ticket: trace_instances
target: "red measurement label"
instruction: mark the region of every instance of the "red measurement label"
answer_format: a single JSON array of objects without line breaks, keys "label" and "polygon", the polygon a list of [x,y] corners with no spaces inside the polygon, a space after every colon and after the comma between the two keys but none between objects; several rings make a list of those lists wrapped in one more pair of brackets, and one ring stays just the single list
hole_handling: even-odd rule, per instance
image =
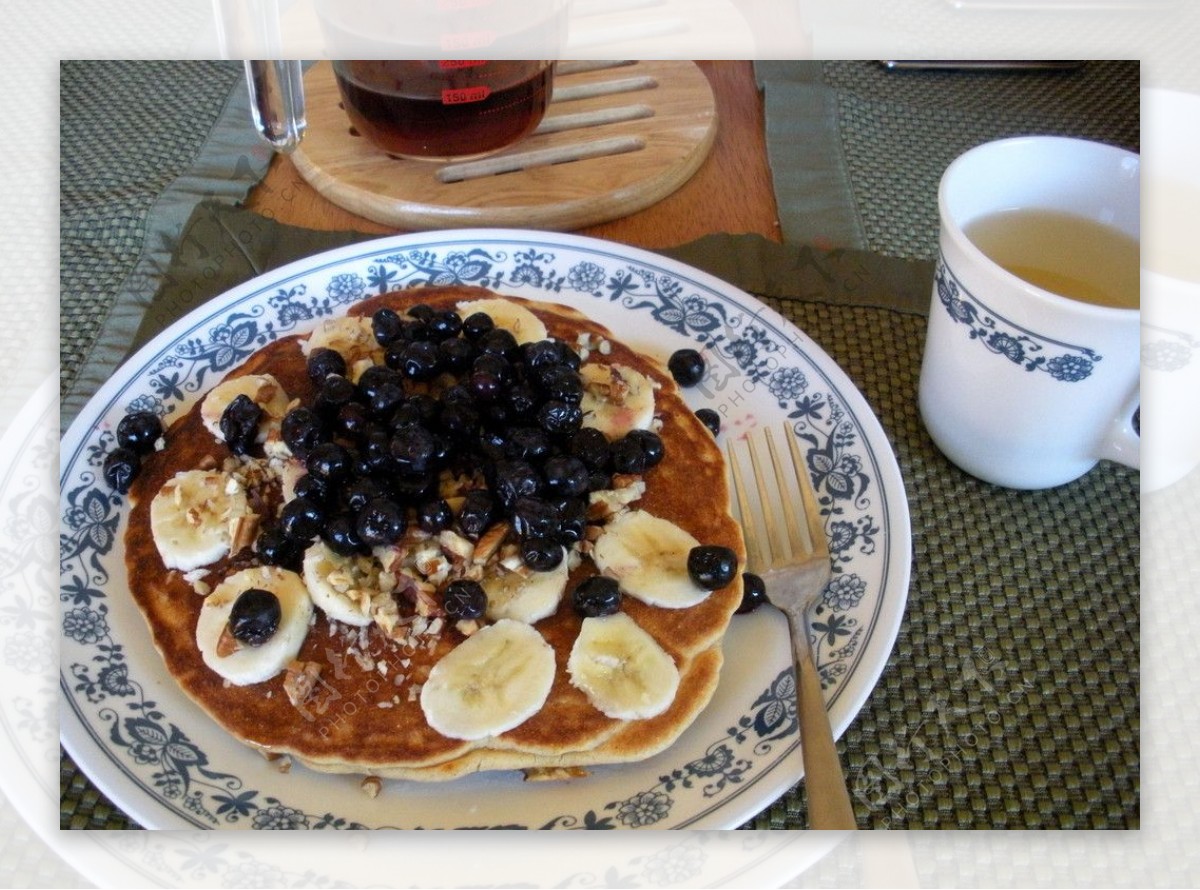
[{"label": "red measurement label", "polygon": [[478,102],[487,98],[491,93],[491,89],[486,85],[480,85],[471,87],[451,89],[443,89],[442,94],[442,105],[452,105]]},{"label": "red measurement label", "polygon": [[487,64],[487,60],[442,60],[438,62],[440,70],[455,70],[479,67]]}]

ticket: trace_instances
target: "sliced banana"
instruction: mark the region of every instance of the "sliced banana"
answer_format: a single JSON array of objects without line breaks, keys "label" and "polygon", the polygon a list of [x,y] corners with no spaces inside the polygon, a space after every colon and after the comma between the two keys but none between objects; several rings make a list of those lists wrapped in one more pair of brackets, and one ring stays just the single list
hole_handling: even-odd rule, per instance
[{"label": "sliced banana", "polygon": [[463,319],[476,312],[483,312],[490,316],[497,327],[510,331],[514,336],[519,344],[547,339],[549,335],[544,323],[526,308],[503,299],[483,299],[483,300],[460,302],[457,307]]},{"label": "sliced banana", "polygon": [[593,706],[610,718],[632,720],[652,717],[664,712],[674,699],[680,682],[679,671],[670,655],[626,613],[618,612],[607,616],[585,618],[568,659],[567,668],[572,684],[584,692]]},{"label": "sliced banana", "polygon": [[606,525],[593,546],[592,557],[600,572],[618,580],[623,591],[650,605],[673,609],[693,606],[707,598],[710,592],[696,584],[689,575],[687,565],[689,551],[700,544],[692,535],[673,523],[642,510],[632,510],[618,514]]},{"label": "sliced banana", "polygon": [[[228,577],[209,594],[202,605],[196,628],[197,644],[206,665],[234,685],[247,685],[265,681],[276,675],[296,658],[308,632],[313,605],[303,581],[298,574],[278,567],[265,566],[245,569]],[[225,633],[233,605],[242,593],[254,587],[274,593],[280,602],[281,616],[277,630],[269,639],[257,646],[241,644],[228,654],[218,654],[224,650],[220,640]]]},{"label": "sliced banana", "polygon": [[201,407],[201,416],[204,426],[220,441],[225,441],[220,429],[221,418],[228,405],[239,395],[246,395],[264,410],[256,439],[259,444],[264,443],[272,429],[277,430],[283,417],[288,412],[289,396],[276,378],[268,374],[258,375],[245,375],[223,381],[211,390],[206,396]]},{"label": "sliced banana", "polygon": [[488,598],[486,617],[492,621],[507,618],[532,624],[552,614],[557,610],[567,583],[569,574],[569,561],[567,551],[563,547],[563,558],[557,567],[549,571],[531,571],[527,576],[519,571],[508,571],[501,569],[481,581]]},{"label": "sliced banana", "polygon": [[616,363],[585,363],[580,369],[583,385],[582,409],[584,426],[599,429],[612,442],[634,429],[650,429],[654,418],[655,401],[653,384],[647,377],[635,369]]},{"label": "sliced banana", "polygon": [[305,551],[302,568],[304,580],[315,605],[321,609],[329,619],[360,627],[372,623],[371,600],[379,591],[379,565],[369,556],[341,556],[321,541],[317,541]]},{"label": "sliced banana", "polygon": [[155,496],[150,505],[150,528],[156,546],[165,566],[169,569],[188,571],[208,565],[228,555],[239,523],[252,519],[254,515],[248,504],[245,488],[235,477],[220,471],[191,470],[180,472],[166,482]]},{"label": "sliced banana", "polygon": [[385,351],[374,336],[371,318],[343,316],[324,320],[313,330],[307,339],[301,342],[301,350],[307,358],[315,348],[328,348],[339,352],[345,359],[352,381],[357,382],[357,376],[365,367],[383,362]]},{"label": "sliced banana", "polygon": [[420,701],[426,720],[434,730],[449,738],[475,740],[497,735],[516,727],[539,711],[548,697],[555,675],[554,649],[536,629],[521,621],[502,619],[474,633],[435,664],[421,689]]}]

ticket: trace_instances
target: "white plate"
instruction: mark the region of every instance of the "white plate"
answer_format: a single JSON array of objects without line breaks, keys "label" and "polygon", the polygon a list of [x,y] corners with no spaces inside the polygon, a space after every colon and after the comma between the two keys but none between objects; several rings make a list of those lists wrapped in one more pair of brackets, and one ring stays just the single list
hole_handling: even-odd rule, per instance
[{"label": "white plate", "polygon": [[752,424],[791,420],[817,471],[817,493],[826,507],[835,575],[813,629],[831,719],[839,736],[871,693],[894,643],[907,595],[911,545],[907,504],[898,466],[878,421],[842,370],[803,333],[752,297],[705,273],[641,250],[576,236],[507,230],[466,230],[387,238],[331,251],[266,274],[198,308],[138,352],[94,396],[62,440],[60,458],[61,735],[67,750],[103,791],[141,825],[156,828],[316,829],[373,827],[732,828],[760,812],[802,777],[789,644],[783,618],[769,609],[735,619],[726,642],[726,665],[714,701],[671,749],[642,763],[597,769],[586,780],[526,784],[514,773],[478,775],[446,783],[388,783],[378,799],[366,798],[355,779],[296,770],[284,775],[226,735],[178,690],[163,668],[141,615],[128,595],[122,548],[127,504],[100,479],[99,466],[127,410],[149,408],[172,418],[253,351],[279,336],[304,331],[358,299],[386,290],[424,283],[463,283],[577,307],[635,348],[664,358],[686,344],[702,349],[710,372],[687,396],[693,407],[712,406],[724,416],[722,436],[737,435]]}]

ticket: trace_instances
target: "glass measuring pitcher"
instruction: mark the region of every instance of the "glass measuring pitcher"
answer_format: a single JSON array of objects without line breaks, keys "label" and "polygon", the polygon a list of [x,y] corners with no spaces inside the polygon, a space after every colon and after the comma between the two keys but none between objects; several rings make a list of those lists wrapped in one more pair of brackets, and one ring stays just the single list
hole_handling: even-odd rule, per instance
[{"label": "glass measuring pitcher", "polygon": [[[396,0],[384,5],[371,0],[313,0],[327,56],[331,58],[343,109],[356,133],[385,153],[398,157],[444,160],[483,156],[518,141],[538,126],[551,99],[554,61],[525,59],[534,55],[554,57],[566,38],[566,0],[524,0],[518,12],[506,0]],[[279,151],[290,151],[300,143],[305,126],[303,78],[300,62],[292,60],[250,60],[245,63],[255,124],[263,138]],[[270,11],[255,16],[251,27],[261,28],[272,19]],[[431,55],[471,55],[471,59],[414,59]]]}]

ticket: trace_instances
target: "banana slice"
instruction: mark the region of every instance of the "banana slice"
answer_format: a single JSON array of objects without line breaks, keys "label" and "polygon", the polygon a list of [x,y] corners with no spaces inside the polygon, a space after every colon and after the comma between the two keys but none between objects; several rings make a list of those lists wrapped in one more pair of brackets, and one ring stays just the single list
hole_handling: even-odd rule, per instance
[{"label": "banana slice", "polygon": [[623,591],[650,605],[673,609],[693,606],[707,598],[710,592],[693,582],[687,570],[688,554],[699,543],[692,535],[673,523],[642,510],[631,510],[619,514],[606,524],[594,545],[592,557],[600,572],[618,580]]},{"label": "banana slice", "polygon": [[634,429],[650,429],[654,416],[655,405],[654,386],[647,377],[635,369],[616,363],[586,363],[580,369],[584,389],[581,405],[584,426],[599,429],[612,442]]},{"label": "banana slice", "polygon": [[486,617],[492,621],[507,618],[532,624],[554,613],[557,609],[568,581],[569,563],[567,551],[563,547],[563,558],[559,565],[550,571],[532,571],[527,577],[518,571],[507,571],[502,569],[481,581],[488,598]]},{"label": "banana slice", "polygon": [[261,444],[266,441],[270,431],[279,427],[280,422],[288,409],[289,397],[283,387],[271,374],[246,375],[224,381],[216,386],[206,396],[201,407],[201,417],[204,425],[218,441],[225,441],[220,429],[221,417],[227,407],[237,396],[245,394],[263,409],[264,415],[260,422],[256,441]]},{"label": "banana slice", "polygon": [[[205,598],[197,623],[196,640],[205,664],[229,682],[240,686],[262,682],[276,675],[296,658],[308,632],[313,605],[303,582],[298,574],[281,568],[266,566],[245,569],[228,577]],[[281,609],[279,625],[272,636],[258,646],[241,644],[229,654],[220,654],[224,649],[221,643],[234,603],[243,592],[253,588],[269,591],[278,598]]]},{"label": "banana slice", "polygon": [[368,556],[341,556],[319,540],[305,551],[302,568],[304,581],[315,605],[321,609],[329,619],[360,627],[373,623],[370,609],[372,597],[379,592],[378,564]]},{"label": "banana slice", "polygon": [[218,471],[191,470],[180,472],[166,482],[155,496],[150,505],[150,529],[165,567],[186,571],[209,565],[228,554],[240,523],[254,519],[254,513],[249,507],[245,487],[229,474]]},{"label": "banana slice", "polygon": [[511,331],[519,344],[547,339],[549,335],[544,323],[526,308],[502,299],[484,299],[476,301],[460,302],[457,307],[463,319],[476,312],[484,312],[492,318],[496,326]]},{"label": "banana slice", "polygon": [[[330,348],[340,353],[346,361],[347,367],[361,369],[373,364],[383,363],[385,351],[375,338],[371,318],[345,316],[323,320],[301,344],[301,349],[306,358],[315,348]],[[352,373],[350,378],[356,382],[356,375]]]},{"label": "banana slice", "polygon": [[554,648],[530,625],[511,619],[502,619],[477,631],[435,664],[421,689],[420,702],[427,721],[434,730],[452,739],[475,740],[500,734],[519,725],[539,711],[548,697],[555,675]]},{"label": "banana slice", "polygon": [[593,705],[608,717],[629,720],[649,718],[662,713],[674,700],[680,681],[679,671],[670,655],[626,613],[618,612],[607,616],[585,618],[568,659],[567,668],[572,684],[583,691]]}]

